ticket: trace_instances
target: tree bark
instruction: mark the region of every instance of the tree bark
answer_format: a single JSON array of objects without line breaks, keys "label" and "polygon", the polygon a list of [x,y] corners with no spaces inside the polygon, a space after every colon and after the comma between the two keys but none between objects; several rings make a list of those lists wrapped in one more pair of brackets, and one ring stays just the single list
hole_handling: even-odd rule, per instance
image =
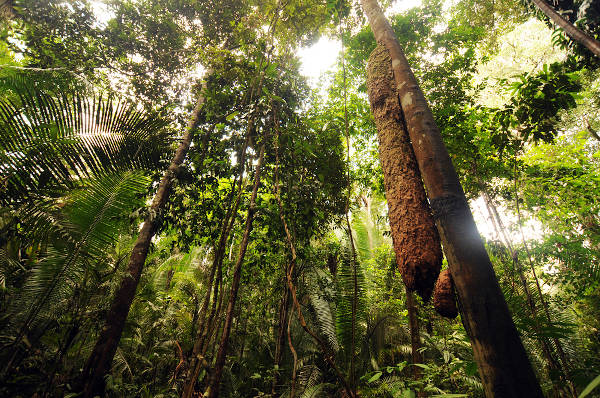
[{"label": "tree bark", "polygon": [[[507,233],[503,222],[500,216],[496,206],[489,195],[484,191],[483,195],[485,203],[491,218],[500,230],[496,229],[496,233],[501,242],[505,245],[508,250],[512,260],[514,269],[518,276],[520,281],[533,319],[538,318],[537,309],[526,278],[523,272],[523,268],[519,260],[517,251],[513,248],[512,243]],[[547,338],[542,335],[538,322],[533,322],[533,328],[539,336],[538,341],[541,346],[543,356],[546,362],[546,368],[547,376],[551,379],[552,372],[563,372],[561,366],[554,357],[552,353],[552,349]],[[560,391],[554,384],[553,388],[557,397],[562,395]]]},{"label": "tree bark", "polygon": [[[409,319],[409,323],[411,342],[412,360],[413,364],[423,363],[423,358],[421,353],[419,350],[421,346],[417,308],[414,295],[411,291],[406,291],[406,303]],[[415,379],[419,379],[421,376],[421,372],[418,366],[413,366],[413,372]]]},{"label": "tree bark", "polygon": [[187,124],[185,132],[169,167],[162,178],[131,254],[126,274],[114,296],[112,303],[107,315],[105,325],[102,329],[91,354],[86,363],[81,376],[83,383],[83,397],[90,398],[96,396],[103,396],[105,387],[104,378],[109,371],[131,306],[149,249],[152,239],[158,228],[160,220],[160,215],[168,199],[173,181],[179,168],[186,156],[192,140],[194,131],[199,124],[202,108],[205,101],[204,95],[200,91],[197,103]]},{"label": "tree bark", "polygon": [[217,353],[213,380],[211,384],[209,398],[216,398],[219,396],[220,384],[226,357],[234,310],[240,283],[242,266],[249,240],[249,236],[252,230],[252,225],[256,209],[255,206],[260,180],[262,165],[264,158],[265,146],[264,142],[261,147],[259,158],[254,178],[253,190],[251,195],[244,233],[240,246],[234,270],[230,296],[226,312],[226,316],[218,352]]},{"label": "tree bark", "polygon": [[589,50],[596,56],[600,58],[600,42],[594,39],[582,30],[563,17],[558,13],[547,3],[543,0],[531,0],[548,18],[565,31],[565,33],[575,41],[586,47]]},{"label": "tree bark", "polygon": [[407,291],[417,291],[424,301],[428,301],[441,268],[442,254],[439,235],[430,210],[418,167],[403,120],[402,112],[394,84],[388,51],[380,43],[370,56],[367,71],[367,84],[370,103],[378,133],[380,160],[384,176],[384,182],[389,211],[390,226],[397,263]]},{"label": "tree bark", "polygon": [[272,396],[276,396],[277,390],[277,386],[279,382],[279,368],[281,364],[282,355],[285,338],[285,325],[288,317],[289,301],[289,290],[286,284],[286,279],[285,276],[283,280],[284,292],[280,303],[279,310],[276,344],[274,359],[274,371],[271,392]]},{"label": "tree bark", "polygon": [[417,161],[426,186],[434,216],[457,291],[462,318],[470,338],[487,397],[543,397],[542,392],[510,314],[492,266],[479,235],[462,188],[430,109],[389,23],[383,13],[376,0],[360,0],[377,42],[385,45],[390,54],[394,76],[404,117]]}]

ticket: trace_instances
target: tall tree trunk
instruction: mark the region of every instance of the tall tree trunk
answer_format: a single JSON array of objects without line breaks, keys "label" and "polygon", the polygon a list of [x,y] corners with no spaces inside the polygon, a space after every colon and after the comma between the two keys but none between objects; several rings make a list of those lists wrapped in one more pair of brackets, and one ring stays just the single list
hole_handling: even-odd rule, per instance
[{"label": "tall tree trunk", "polygon": [[286,322],[287,322],[289,305],[289,289],[287,288],[285,275],[283,281],[284,290],[279,307],[278,325],[274,359],[274,369],[271,392],[272,396],[276,396],[277,390],[277,386],[279,382],[279,368],[281,364],[282,355],[285,338]]},{"label": "tall tree trunk", "polygon": [[[517,169],[517,163],[515,159],[515,169],[514,192],[517,215],[518,226],[520,230],[523,246],[526,252],[532,275],[534,279],[541,304],[549,326],[553,324],[548,304],[545,299],[540,284],[526,240],[523,228],[519,203]],[[555,345],[562,363],[561,374],[567,383],[569,391],[574,398],[578,397],[575,385],[569,375],[569,364],[561,342],[557,337],[553,337],[553,341]]]},{"label": "tall tree trunk", "polygon": [[559,14],[544,0],[531,0],[545,15],[557,25],[564,30],[567,35],[591,51],[595,56],[600,57],[600,43]]},{"label": "tall tree trunk", "polygon": [[[356,394],[337,366],[334,359],[334,355],[322,339],[313,331],[309,328],[303,315],[301,307],[296,294],[296,288],[293,282],[293,278],[297,257],[294,239],[291,233],[285,218],[283,206],[280,193],[279,182],[279,131],[278,118],[274,116],[275,124],[275,128],[277,133],[275,147],[276,153],[275,182],[275,194],[278,205],[280,218],[285,232],[287,242],[289,246],[291,255],[291,260],[286,269],[286,279],[292,302],[293,307],[297,314],[298,319],[303,329],[310,335],[320,348],[323,355],[324,359],[334,371],[338,379],[342,385],[348,398],[355,398]],[[295,372],[297,359],[295,351],[291,342],[291,336],[289,330],[289,322],[288,325],[288,342],[291,350],[294,356],[293,384],[295,388]]]},{"label": "tall tree trunk", "polygon": [[[254,124],[252,120],[249,123],[249,129],[246,135],[246,139],[242,148],[240,156],[240,167],[237,184],[234,185],[230,194],[230,203],[222,225],[218,244],[215,252],[207,286],[207,291],[204,299],[202,305],[196,340],[193,347],[188,369],[185,377],[182,398],[190,398],[195,388],[196,381],[201,369],[206,363],[204,356],[206,352],[206,341],[211,331],[212,322],[215,315],[218,296],[218,291],[222,278],[222,266],[228,239],[234,224],[238,208],[240,203],[243,190],[244,173],[246,160],[246,154],[252,129]],[[209,316],[207,318],[208,307],[211,301],[211,296],[213,305]],[[215,272],[217,272],[216,283],[214,280],[215,276]]]},{"label": "tall tree trunk", "polygon": [[135,295],[136,290],[149,249],[151,241],[159,225],[161,213],[168,199],[173,181],[179,168],[186,156],[192,140],[194,131],[199,124],[202,108],[205,101],[204,94],[200,91],[197,103],[187,124],[185,132],[169,167],[163,176],[138,236],[130,257],[127,272],[114,296],[112,303],[107,315],[105,325],[102,329],[91,354],[87,361],[81,376],[83,383],[83,397],[90,398],[96,396],[103,396],[105,387],[104,376],[109,372],[123,329],[127,316]]},{"label": "tall tree trunk", "polygon": [[383,172],[386,196],[388,204],[390,225],[396,258],[407,291],[417,291],[424,301],[428,300],[440,271],[442,260],[442,253],[439,236],[427,200],[421,177],[409,138],[403,123],[402,113],[394,83],[389,54],[385,47],[380,43],[370,56],[367,72],[367,84],[370,103],[378,133],[380,159]]},{"label": "tall tree trunk", "polygon": [[430,200],[431,205],[458,294],[462,318],[471,341],[487,397],[543,397],[542,392],[510,314],[489,258],[481,240],[460,183],[432,114],[391,27],[376,0],[360,0],[377,42],[385,45],[390,54],[394,76],[404,117],[413,148]]},{"label": "tall tree trunk", "polygon": [[263,143],[260,150],[259,158],[255,173],[253,189],[250,200],[244,233],[240,246],[235,266],[229,301],[227,306],[225,322],[216,359],[213,380],[211,384],[209,398],[217,398],[219,394],[221,378],[225,362],[236,300],[239,288],[242,266],[249,240],[249,236],[252,230],[252,225],[256,208],[255,206],[260,178],[265,149],[265,143]]},{"label": "tall tree trunk", "polygon": [[[421,347],[421,341],[420,337],[418,316],[417,307],[415,300],[414,293],[407,290],[406,293],[406,303],[409,319],[409,323],[411,342],[412,360],[413,364],[418,364],[423,363],[423,358],[421,353],[419,350]],[[413,372],[415,379],[419,379],[421,376],[420,366],[413,366]]]}]

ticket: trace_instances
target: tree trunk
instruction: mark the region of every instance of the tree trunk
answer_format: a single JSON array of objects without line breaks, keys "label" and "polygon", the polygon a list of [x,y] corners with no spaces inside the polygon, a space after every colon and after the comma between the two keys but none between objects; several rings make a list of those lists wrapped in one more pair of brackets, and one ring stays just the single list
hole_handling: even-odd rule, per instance
[{"label": "tree trunk", "polygon": [[379,44],[370,56],[367,71],[367,84],[370,103],[378,133],[380,159],[383,172],[386,197],[388,204],[390,225],[397,263],[408,291],[417,291],[424,301],[428,301],[441,268],[442,254],[439,235],[432,217],[418,167],[403,120],[402,112],[394,84],[389,54],[383,45]]},{"label": "tree trunk", "polygon": [[596,56],[600,58],[600,42],[594,39],[559,14],[547,3],[543,0],[531,0],[548,18],[565,31],[565,33],[575,41],[586,47],[589,50]]},{"label": "tree trunk", "polygon": [[213,382],[211,384],[209,398],[217,398],[219,395],[220,385],[223,369],[225,363],[234,310],[240,283],[242,263],[243,263],[248,243],[254,217],[255,207],[263,160],[264,160],[265,144],[263,143],[261,147],[259,158],[254,178],[254,183],[250,201],[244,234],[240,246],[234,270],[230,296],[226,312],[225,322],[219,348],[216,359]]},{"label": "tree trunk", "polygon": [[123,329],[127,316],[135,295],[136,290],[149,249],[151,241],[158,227],[161,213],[167,201],[173,181],[179,168],[187,154],[191,143],[194,131],[199,124],[201,112],[205,99],[201,92],[186,128],[184,135],[169,167],[161,179],[159,186],[138,236],[130,257],[127,272],[116,292],[106,318],[106,324],[102,329],[92,352],[86,363],[81,376],[83,383],[83,397],[90,398],[96,396],[103,396],[105,387],[104,376],[109,372]]},{"label": "tree trunk", "polygon": [[273,374],[273,378],[271,392],[272,396],[276,396],[277,390],[277,386],[279,382],[279,367],[281,363],[283,348],[285,340],[285,329],[288,316],[289,302],[289,289],[287,288],[285,275],[283,280],[284,292],[280,304],[278,322],[276,343],[274,359],[274,366],[275,370]]},{"label": "tree trunk", "polygon": [[471,341],[487,397],[543,397],[542,392],[510,314],[489,258],[479,235],[462,188],[430,109],[403,53],[393,31],[376,0],[361,0],[362,6],[368,18],[377,42],[385,45],[390,54],[394,76],[404,117],[417,161],[426,186],[435,219],[458,294],[462,318]]},{"label": "tree trunk", "polygon": [[[409,319],[409,325],[411,338],[412,364],[423,363],[423,358],[421,353],[419,350],[421,347],[421,342],[419,328],[418,313],[414,295],[411,291],[406,291],[406,303]],[[419,379],[421,376],[421,372],[418,366],[413,366],[413,372],[415,379]]]},{"label": "tree trunk", "polygon": [[[220,237],[215,252],[207,286],[207,291],[202,305],[196,340],[193,347],[188,369],[185,377],[182,398],[190,398],[195,388],[196,381],[201,369],[206,363],[204,356],[206,349],[205,349],[215,313],[218,296],[218,291],[222,278],[222,265],[225,253],[227,241],[234,224],[243,191],[244,172],[245,168],[247,147],[249,143],[250,131],[248,131],[246,139],[241,151],[240,158],[240,167],[237,188],[234,186],[230,194],[228,210],[224,219],[221,229]],[[213,305],[209,316],[207,318],[208,307],[212,298]],[[216,270],[218,271],[216,284],[214,280]],[[253,121],[249,121],[249,126],[253,125]]]}]

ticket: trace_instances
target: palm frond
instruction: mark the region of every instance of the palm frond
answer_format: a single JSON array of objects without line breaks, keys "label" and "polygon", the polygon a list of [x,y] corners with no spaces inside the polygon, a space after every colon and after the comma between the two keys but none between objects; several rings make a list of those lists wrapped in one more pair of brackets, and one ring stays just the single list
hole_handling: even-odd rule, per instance
[{"label": "palm frond", "polygon": [[0,174],[2,185],[0,193],[0,203],[7,204],[21,201],[37,193],[76,186],[81,181],[90,177],[100,177],[125,170],[154,169],[168,153],[169,142],[165,127],[168,121],[159,115],[145,113],[126,103],[115,103],[111,98],[105,99],[101,97],[86,98],[76,94],[51,95],[42,92],[25,89],[19,92],[18,100],[6,99],[0,101]]},{"label": "palm frond", "polygon": [[332,351],[337,352],[340,348],[336,333],[336,328],[334,314],[332,310],[331,300],[327,298],[333,296],[333,292],[328,292],[322,288],[324,279],[329,285],[331,282],[329,276],[322,270],[316,269],[313,274],[309,275],[308,282],[308,288],[310,301],[315,314],[320,333],[325,337]]},{"label": "palm frond", "polygon": [[[341,259],[336,278],[337,288],[336,311],[336,333],[346,356],[351,354],[353,326],[355,328],[354,332],[355,340],[355,349],[359,346],[366,329],[366,311],[365,288],[365,279],[362,267],[359,261],[355,264],[350,248],[346,245],[341,251]],[[355,313],[355,321],[353,325],[353,310]]]},{"label": "palm frond", "polygon": [[89,181],[80,189],[75,191],[69,196],[68,203],[63,210],[72,227],[70,241],[65,245],[49,245],[45,253],[31,271],[19,297],[14,304],[15,315],[13,321],[22,324],[21,330],[25,331],[36,317],[43,311],[50,313],[64,305],[65,299],[71,296],[75,287],[79,285],[86,268],[93,263],[93,259],[106,258],[107,252],[117,240],[121,228],[116,228],[119,219],[128,214],[139,195],[145,192],[150,181],[142,172],[126,172],[120,175]]}]

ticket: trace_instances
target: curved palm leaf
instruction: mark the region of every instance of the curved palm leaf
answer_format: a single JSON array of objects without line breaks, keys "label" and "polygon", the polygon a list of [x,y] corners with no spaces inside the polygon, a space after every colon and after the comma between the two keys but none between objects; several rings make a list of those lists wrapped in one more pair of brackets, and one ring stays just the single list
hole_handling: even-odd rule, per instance
[{"label": "curved palm leaf", "polygon": [[125,170],[144,169],[155,169],[161,160],[168,156],[169,142],[165,127],[168,123],[166,119],[156,114],[148,114],[127,103],[115,102],[110,98],[88,98],[75,94],[52,95],[22,88],[17,90],[19,100],[3,99],[0,103],[0,202],[4,205],[19,203],[34,195],[44,194],[76,186],[85,178],[100,177]]}]

